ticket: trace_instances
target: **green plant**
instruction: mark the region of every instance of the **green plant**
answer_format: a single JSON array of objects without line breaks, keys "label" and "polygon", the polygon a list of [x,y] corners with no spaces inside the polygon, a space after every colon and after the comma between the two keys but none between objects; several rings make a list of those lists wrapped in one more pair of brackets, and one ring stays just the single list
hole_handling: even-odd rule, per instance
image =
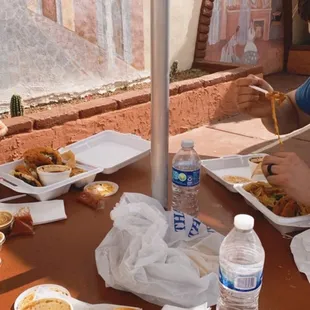
[{"label": "green plant", "polygon": [[23,116],[24,114],[24,109],[22,100],[21,96],[17,95],[13,95],[11,98],[10,105],[10,111],[11,117]]},{"label": "green plant", "polygon": [[172,81],[175,77],[178,72],[178,62],[177,60],[173,62],[170,68],[170,81]]}]

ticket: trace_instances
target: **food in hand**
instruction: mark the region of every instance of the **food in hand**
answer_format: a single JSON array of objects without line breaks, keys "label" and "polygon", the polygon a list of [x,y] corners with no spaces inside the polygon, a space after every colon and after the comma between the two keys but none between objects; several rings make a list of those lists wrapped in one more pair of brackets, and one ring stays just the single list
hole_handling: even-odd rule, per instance
[{"label": "food in hand", "polygon": [[277,117],[276,110],[276,104],[278,104],[280,106],[286,98],[286,95],[283,93],[275,91],[271,92],[270,91],[267,95],[266,93],[266,98],[270,100],[271,101],[272,115],[273,120],[275,129],[275,132],[278,137],[279,144],[283,144],[282,140],[281,139],[280,134]]},{"label": "food in hand", "polygon": [[229,183],[236,184],[241,184],[251,182],[251,180],[250,179],[238,176],[234,176],[228,175],[227,176],[223,176],[223,180]]},{"label": "food in hand", "polygon": [[254,196],[266,207],[270,210],[277,215],[285,217],[292,217],[310,214],[310,206],[308,207],[295,201],[286,194],[283,189],[271,186],[269,183],[263,182],[257,182],[255,183],[251,183],[243,186],[243,188]]},{"label": "food in hand", "polygon": [[37,147],[39,148],[34,148],[26,151],[24,154],[24,160],[26,165],[30,168],[35,170],[37,168],[44,165],[61,165],[62,163],[62,159],[59,152],[55,150],[50,147]]},{"label": "food in hand", "polygon": [[23,307],[19,310],[71,310],[73,309],[71,305],[66,301],[62,299],[54,298],[43,298],[45,299],[41,299],[29,302],[26,306]]}]

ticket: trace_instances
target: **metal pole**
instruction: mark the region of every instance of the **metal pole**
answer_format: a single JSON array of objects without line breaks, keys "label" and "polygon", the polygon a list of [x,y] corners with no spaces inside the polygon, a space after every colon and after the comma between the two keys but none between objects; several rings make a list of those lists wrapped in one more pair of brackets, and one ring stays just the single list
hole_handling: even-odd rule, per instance
[{"label": "metal pole", "polygon": [[152,180],[152,196],[156,199],[167,209],[168,199],[168,162],[169,116],[169,39],[169,10],[170,0],[151,0],[151,92],[152,96],[151,103],[152,110],[151,117],[151,129],[152,133],[151,138],[151,158]]}]

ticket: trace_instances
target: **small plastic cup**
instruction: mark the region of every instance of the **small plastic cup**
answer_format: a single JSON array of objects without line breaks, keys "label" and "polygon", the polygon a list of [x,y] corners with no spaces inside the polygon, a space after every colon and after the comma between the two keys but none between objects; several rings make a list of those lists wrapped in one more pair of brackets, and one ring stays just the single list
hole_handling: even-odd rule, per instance
[{"label": "small plastic cup", "polygon": [[0,232],[0,266],[2,262],[1,255],[1,253],[2,247],[5,242],[6,239],[4,233]]}]

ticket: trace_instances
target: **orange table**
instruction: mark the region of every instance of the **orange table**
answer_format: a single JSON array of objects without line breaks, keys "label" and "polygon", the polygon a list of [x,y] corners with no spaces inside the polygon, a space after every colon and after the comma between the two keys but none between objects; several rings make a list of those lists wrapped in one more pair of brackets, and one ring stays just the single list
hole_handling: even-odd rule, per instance
[{"label": "orange table", "polygon": [[[72,191],[63,197],[65,203],[68,220],[36,227],[36,234],[32,237],[17,237],[9,240],[5,243],[2,254],[3,263],[0,269],[0,310],[10,309],[16,298],[21,292],[32,286],[43,283],[53,283],[62,285],[68,289],[75,298],[91,303],[114,303],[141,307],[148,310],[160,309],[160,307],[150,304],[129,293],[118,291],[110,288],[106,288],[103,280],[97,273],[94,256],[94,252],[96,248],[111,228],[112,224],[109,213],[123,192],[138,192],[150,195],[151,191],[150,159],[146,158],[110,176],[99,176],[99,179],[104,179],[116,182],[120,187],[119,193],[113,197],[109,198],[105,209],[101,211],[94,211],[76,202],[77,192]],[[310,285],[303,274],[299,273],[296,267],[289,247],[290,241],[282,237],[280,233],[273,228],[261,214],[247,205],[241,196],[229,192],[219,184],[203,173],[201,181],[201,189],[199,195],[201,212],[199,217],[207,224],[220,232],[225,234],[232,228],[233,218],[237,213],[247,213],[255,216],[255,229],[261,240],[266,252],[266,259],[264,280],[260,300],[260,309],[269,310],[279,310],[310,309]],[[13,194],[10,190],[0,187],[0,198],[6,197]],[[34,201],[29,196],[20,201]]]}]

